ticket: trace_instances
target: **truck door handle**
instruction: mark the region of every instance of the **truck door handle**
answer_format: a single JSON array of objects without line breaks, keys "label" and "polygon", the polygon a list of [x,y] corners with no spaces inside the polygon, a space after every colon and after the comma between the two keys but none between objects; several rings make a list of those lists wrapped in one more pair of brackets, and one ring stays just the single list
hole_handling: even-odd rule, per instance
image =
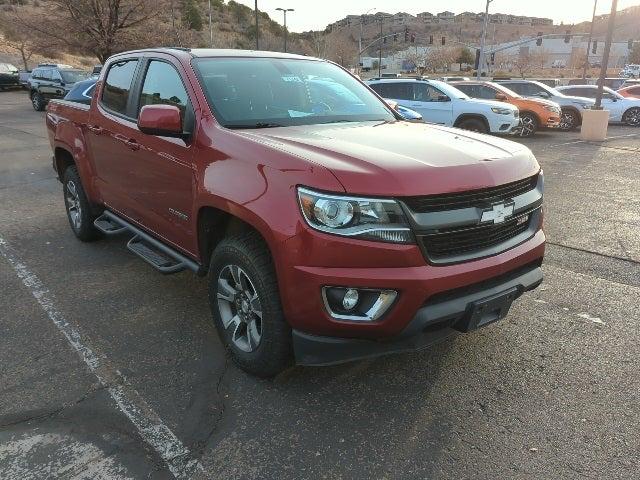
[{"label": "truck door handle", "polygon": [[103,129],[101,127],[92,125],[88,125],[87,128],[93,133],[97,135],[100,135],[103,131]]},{"label": "truck door handle", "polygon": [[124,143],[132,150],[136,151],[140,149],[140,144],[134,139],[126,139],[128,140],[124,140]]}]

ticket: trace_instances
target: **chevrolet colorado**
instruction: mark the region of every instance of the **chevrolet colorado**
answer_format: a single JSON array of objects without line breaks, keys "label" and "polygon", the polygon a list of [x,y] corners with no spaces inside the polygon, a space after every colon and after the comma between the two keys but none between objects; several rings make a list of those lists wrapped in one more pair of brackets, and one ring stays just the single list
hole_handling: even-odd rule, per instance
[{"label": "chevrolet colorado", "polygon": [[[294,361],[304,365],[323,365],[425,347],[458,332],[468,332],[504,317],[515,298],[541,284],[545,236],[542,229],[543,174],[531,151],[518,143],[458,129],[403,121],[378,95],[341,67],[326,61],[283,53],[163,48],[126,52],[112,56],[103,68],[90,105],[60,100],[50,101],[45,118],[53,151],[53,166],[62,184],[67,216],[74,235],[85,242],[107,235],[129,234],[128,248],[164,274],[189,269],[208,278],[211,313],[221,338],[237,365],[258,376],[272,376]],[[314,88],[319,84],[335,83],[337,88]]]}]

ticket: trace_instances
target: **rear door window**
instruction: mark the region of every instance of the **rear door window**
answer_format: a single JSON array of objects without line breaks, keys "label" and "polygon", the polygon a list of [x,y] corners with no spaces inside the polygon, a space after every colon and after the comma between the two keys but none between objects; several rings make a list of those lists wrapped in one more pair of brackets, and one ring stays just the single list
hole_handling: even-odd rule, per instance
[{"label": "rear door window", "polygon": [[413,83],[403,82],[391,82],[389,83],[382,83],[381,86],[380,93],[383,98],[395,99],[404,100],[414,100]]},{"label": "rear door window", "polygon": [[137,59],[135,60],[127,60],[115,63],[111,65],[105,79],[101,101],[103,106],[112,111],[126,116],[130,92],[138,63]]},{"label": "rear door window", "polygon": [[428,84],[420,83],[414,83],[414,96],[413,100],[421,102],[433,102],[440,101],[440,97],[447,96],[442,92],[433,86]]}]

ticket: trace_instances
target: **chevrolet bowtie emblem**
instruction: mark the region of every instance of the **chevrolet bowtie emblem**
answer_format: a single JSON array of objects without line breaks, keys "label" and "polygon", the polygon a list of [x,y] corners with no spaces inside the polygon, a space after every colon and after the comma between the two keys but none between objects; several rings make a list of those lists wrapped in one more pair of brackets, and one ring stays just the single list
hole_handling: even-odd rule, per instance
[{"label": "chevrolet bowtie emblem", "polygon": [[482,212],[481,221],[482,223],[487,222],[493,222],[494,224],[503,223],[507,217],[513,215],[514,209],[514,204],[512,203],[507,204],[503,203],[499,204],[495,204],[489,209]]}]

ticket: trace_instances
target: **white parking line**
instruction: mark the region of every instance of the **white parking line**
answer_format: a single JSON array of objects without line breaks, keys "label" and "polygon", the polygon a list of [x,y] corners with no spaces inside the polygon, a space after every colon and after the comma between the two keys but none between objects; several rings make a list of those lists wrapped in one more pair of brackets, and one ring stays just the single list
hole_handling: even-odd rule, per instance
[{"label": "white parking line", "polygon": [[104,355],[99,355],[84,342],[79,331],[67,321],[63,314],[56,308],[49,291],[35,274],[31,272],[4,239],[0,235],[0,255],[6,259],[24,285],[30,292],[53,323],[64,336],[109,393],[122,413],[133,423],[142,439],[153,448],[164,461],[171,472],[178,479],[188,479],[195,473],[205,473],[201,463],[195,458],[189,450],[163,422],[151,407],[133,387],[129,385],[121,373],[108,365],[108,361]]},{"label": "white parking line", "polygon": [[[571,141],[557,144],[553,144],[548,147],[555,147],[568,145],[582,143],[588,143],[592,141],[584,140],[573,140],[575,141]],[[609,140],[624,138],[630,137],[634,137],[640,135],[640,134],[636,133],[632,134],[628,134],[608,137],[605,140],[605,142]]]}]

